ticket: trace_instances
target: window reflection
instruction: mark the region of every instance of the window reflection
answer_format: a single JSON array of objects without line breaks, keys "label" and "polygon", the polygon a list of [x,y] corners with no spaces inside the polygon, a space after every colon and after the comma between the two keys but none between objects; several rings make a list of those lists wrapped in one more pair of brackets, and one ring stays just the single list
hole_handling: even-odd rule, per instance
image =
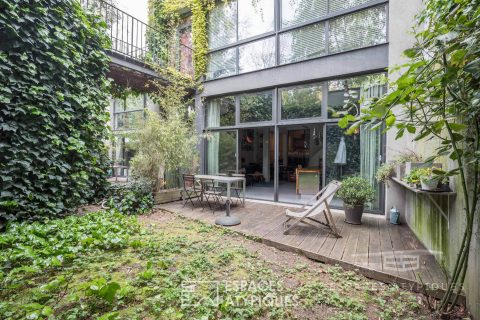
[{"label": "window reflection", "polygon": [[214,79],[236,74],[236,48],[229,49],[212,53],[209,57],[209,62],[207,68],[207,79]]},{"label": "window reflection", "polygon": [[272,120],[272,92],[266,92],[264,93],[259,93],[244,95],[240,97],[240,122],[244,123],[249,122],[268,121]]},{"label": "window reflection", "polygon": [[223,97],[213,99],[208,102],[206,110],[206,124],[207,128],[213,127],[230,126],[235,125],[235,97]]},{"label": "window reflection", "polygon": [[288,63],[310,59],[322,56],[326,53],[325,34],[325,30],[324,23],[321,23],[284,33],[280,34],[280,64]]},{"label": "window reflection", "polygon": [[304,118],[321,117],[322,113],[322,84],[317,84],[315,85],[300,86],[298,87],[281,89],[281,120]]},{"label": "window reflection", "polygon": [[236,1],[231,1],[229,2],[220,2],[216,4],[215,8],[212,9],[209,14],[208,25],[208,41],[210,49],[218,48],[236,42],[236,31],[237,23],[236,19],[237,13],[237,5]]},{"label": "window reflection", "polygon": [[286,27],[295,25],[324,16],[327,12],[328,4],[328,0],[282,0],[281,4],[282,16],[281,20],[282,22],[282,27]]},{"label": "window reflection", "polygon": [[328,84],[328,105],[327,109],[329,118],[339,118],[349,114],[356,116],[360,114],[361,104],[365,99],[378,97],[386,93],[386,78],[384,74],[377,74],[345,79],[329,81]]},{"label": "window reflection", "polygon": [[274,31],[274,0],[238,0],[238,36],[239,40],[245,39],[253,36],[271,31]]},{"label": "window reflection", "polygon": [[267,39],[250,43],[239,47],[239,73],[241,73],[263,69],[275,66],[275,41],[274,37]]}]

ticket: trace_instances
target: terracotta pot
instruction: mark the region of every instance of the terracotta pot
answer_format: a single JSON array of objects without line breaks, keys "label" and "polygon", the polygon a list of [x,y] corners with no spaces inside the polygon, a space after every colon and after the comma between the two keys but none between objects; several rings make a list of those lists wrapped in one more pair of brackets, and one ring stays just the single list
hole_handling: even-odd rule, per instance
[{"label": "terracotta pot", "polygon": [[345,222],[351,224],[358,225],[362,224],[361,220],[363,215],[364,205],[362,204],[363,205],[358,205],[351,207],[344,205],[345,217]]}]

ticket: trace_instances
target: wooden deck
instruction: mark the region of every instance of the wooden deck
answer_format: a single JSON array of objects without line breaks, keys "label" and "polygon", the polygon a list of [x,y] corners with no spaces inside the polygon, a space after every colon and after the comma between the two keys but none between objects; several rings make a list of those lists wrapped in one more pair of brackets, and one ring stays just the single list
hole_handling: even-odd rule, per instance
[{"label": "wooden deck", "polygon": [[[428,294],[439,298],[446,287],[446,278],[441,267],[406,225],[392,225],[386,221],[384,217],[364,214],[363,225],[352,225],[344,223],[344,211],[335,210],[331,211],[342,238],[332,237],[327,230],[321,230],[305,224],[291,230],[287,236],[283,234],[283,223],[285,219],[285,206],[247,201],[245,207],[232,207],[232,214],[240,218],[243,223],[230,228],[245,235],[256,237],[259,241],[282,250],[298,252],[312,259],[326,263],[339,265],[346,269],[356,270],[367,277],[388,283],[395,283],[404,288],[424,293],[421,283],[425,284]],[[224,215],[225,211],[217,211],[213,214],[207,207],[203,210],[199,207],[194,209],[188,205],[183,207],[181,201],[161,205],[160,208],[190,218],[213,224],[216,217]]]}]

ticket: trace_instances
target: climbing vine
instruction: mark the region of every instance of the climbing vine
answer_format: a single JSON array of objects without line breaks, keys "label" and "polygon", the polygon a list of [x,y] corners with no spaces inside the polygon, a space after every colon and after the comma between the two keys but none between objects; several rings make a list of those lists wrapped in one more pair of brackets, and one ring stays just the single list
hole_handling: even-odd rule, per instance
[{"label": "climbing vine", "polygon": [[105,141],[108,135],[108,130],[105,124],[108,120],[108,82],[105,76],[109,66],[105,48],[110,44],[105,31],[106,24],[95,17],[84,13],[77,0],[49,0],[47,6],[46,1],[10,0],[0,0],[0,109],[0,220],[49,218],[73,210],[79,205],[91,200],[105,189],[108,163]]},{"label": "climbing vine", "polygon": [[150,24],[157,30],[159,34],[156,38],[155,43],[162,44],[164,48],[168,47],[168,43],[170,39],[176,39],[176,27],[182,19],[181,10],[186,9],[192,12],[192,39],[194,52],[193,53],[193,61],[196,79],[200,80],[207,70],[208,56],[207,58],[208,48],[207,24],[208,14],[215,6],[215,0],[150,0],[149,3]]}]

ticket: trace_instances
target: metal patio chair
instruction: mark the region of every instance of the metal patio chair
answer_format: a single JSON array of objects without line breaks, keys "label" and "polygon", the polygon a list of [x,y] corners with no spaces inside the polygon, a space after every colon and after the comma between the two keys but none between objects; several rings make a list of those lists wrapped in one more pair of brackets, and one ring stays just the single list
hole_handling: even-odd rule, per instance
[{"label": "metal patio chair", "polygon": [[214,213],[215,212],[215,208],[221,207],[222,203],[222,195],[225,189],[221,187],[216,184],[214,180],[208,179],[201,179],[202,193],[202,194],[206,201],[209,207],[213,212]]},{"label": "metal patio chair", "polygon": [[202,189],[198,182],[195,178],[194,175],[184,174],[183,175],[183,188],[181,191],[182,199],[183,203],[183,207],[185,207],[186,203],[189,202],[192,204],[192,211],[195,206],[194,202],[193,201],[195,198],[201,205],[203,210],[203,204],[201,200],[202,196]]}]

